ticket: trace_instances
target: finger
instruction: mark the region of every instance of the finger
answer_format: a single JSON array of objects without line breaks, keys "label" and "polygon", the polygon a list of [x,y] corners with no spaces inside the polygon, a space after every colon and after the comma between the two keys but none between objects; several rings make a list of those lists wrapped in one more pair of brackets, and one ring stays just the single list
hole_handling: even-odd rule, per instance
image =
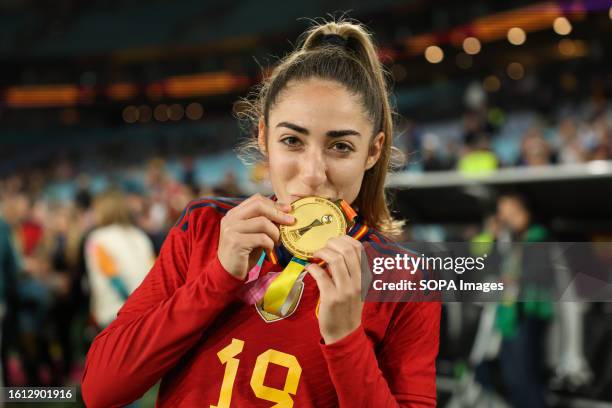
[{"label": "finger", "polygon": [[[362,247],[360,242],[351,237],[347,235],[342,236],[331,239],[326,243],[326,247],[330,248],[336,251],[341,253],[345,258],[345,260],[354,259],[360,260],[361,250]],[[352,272],[352,269],[349,269],[349,272]]]},{"label": "finger", "polygon": [[226,216],[229,216],[233,218],[242,219],[246,218],[242,217],[245,208],[251,206],[255,202],[264,201],[268,198],[258,193],[257,193],[244,200],[237,206],[231,209],[227,212]]},{"label": "finger", "polygon": [[364,248],[361,242],[347,235],[345,235],[339,238],[348,245],[351,249],[355,256],[347,258],[347,265],[349,269],[350,278],[360,289],[361,285],[361,275],[363,272],[364,260],[366,261],[365,264],[367,267],[367,258],[368,257],[364,258],[365,252]]},{"label": "finger", "polygon": [[263,216],[252,218],[241,222],[235,227],[237,232],[242,233],[264,233],[270,237],[274,242],[276,244],[278,244],[280,236],[280,232],[278,226],[271,221],[267,218]]},{"label": "finger", "polygon": [[310,263],[305,266],[305,270],[311,275],[316,282],[322,297],[326,297],[334,291],[334,285],[331,278],[325,270],[316,264]]},{"label": "finger", "polygon": [[241,204],[246,204],[251,202],[260,200],[266,198],[262,194],[258,193],[256,193],[244,200]]},{"label": "finger", "polygon": [[258,193],[250,197],[244,202],[263,201],[261,202],[271,203],[275,205],[276,207],[282,211],[286,212],[290,212],[292,209],[291,203],[287,203],[280,200],[275,201]]},{"label": "finger", "polygon": [[272,251],[274,247],[274,242],[267,234],[263,233],[252,233],[250,234],[240,234],[239,237],[240,241],[244,243],[244,247],[248,249],[263,248]]},{"label": "finger", "polygon": [[258,200],[267,202],[271,202],[278,206],[280,210],[284,211],[285,212],[290,212],[292,209],[291,204],[289,203],[284,202],[280,200],[275,201],[267,197],[266,197],[259,193],[256,193],[250,197],[246,200],[244,201],[258,201]]},{"label": "finger", "polygon": [[331,275],[334,285],[339,289],[346,290],[350,283],[349,275],[344,258],[342,254],[326,246],[313,254],[314,256],[323,260],[328,264],[328,269]]},{"label": "finger", "polygon": [[260,199],[251,201],[239,210],[236,213],[236,217],[243,220],[263,216],[278,224],[292,225],[295,221],[295,218],[291,215],[281,210],[283,204],[278,204],[267,198],[263,197]]},{"label": "finger", "polygon": [[345,235],[340,237],[329,240],[326,246],[342,254],[346,265],[349,277],[349,285],[356,290],[360,290],[361,286],[361,243],[350,236]]}]

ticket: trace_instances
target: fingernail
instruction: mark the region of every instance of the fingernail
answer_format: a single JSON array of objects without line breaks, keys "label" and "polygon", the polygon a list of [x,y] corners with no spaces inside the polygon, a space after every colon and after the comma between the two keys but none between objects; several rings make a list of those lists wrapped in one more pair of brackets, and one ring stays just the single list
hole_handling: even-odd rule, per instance
[{"label": "fingernail", "polygon": [[287,214],[284,217],[284,219],[288,222],[293,222],[295,221],[295,217],[291,215]]}]

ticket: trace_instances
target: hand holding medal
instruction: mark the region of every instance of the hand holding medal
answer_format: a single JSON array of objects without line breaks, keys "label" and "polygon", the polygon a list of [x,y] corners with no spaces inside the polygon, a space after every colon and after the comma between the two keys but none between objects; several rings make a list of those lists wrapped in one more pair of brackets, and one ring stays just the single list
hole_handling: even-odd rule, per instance
[{"label": "hand holding medal", "polygon": [[277,225],[291,225],[296,218],[286,213],[291,210],[291,205],[276,202],[259,194],[255,194],[232,209],[228,211],[221,221],[219,243],[217,255],[222,266],[232,275],[240,279],[245,279],[248,270],[254,266],[261,252],[261,248],[272,250],[275,244],[279,243],[279,229]]},{"label": "hand holding medal", "polygon": [[315,252],[314,256],[325,261],[327,265],[326,270],[313,262],[304,268],[315,280],[320,291],[319,324],[321,334],[325,343],[329,344],[339,340],[354,331],[361,323],[363,304],[361,297],[361,252],[363,248],[359,241],[347,235],[329,239],[325,247]]},{"label": "hand holding medal", "polygon": [[[296,218],[295,224],[280,226],[280,238],[284,245],[294,256],[285,269],[269,287],[263,299],[263,307],[268,312],[282,315],[284,310],[293,302],[292,291],[297,280],[301,279],[304,268],[315,280],[320,290],[319,323],[321,333],[326,343],[330,343],[340,339],[358,327],[361,322],[361,313],[363,306],[361,299],[361,255],[362,247],[360,242],[346,234],[357,214],[343,199],[334,202],[318,197],[307,197],[293,202],[291,214]],[[318,265],[306,261],[319,259],[327,264],[326,268],[328,272]]]}]

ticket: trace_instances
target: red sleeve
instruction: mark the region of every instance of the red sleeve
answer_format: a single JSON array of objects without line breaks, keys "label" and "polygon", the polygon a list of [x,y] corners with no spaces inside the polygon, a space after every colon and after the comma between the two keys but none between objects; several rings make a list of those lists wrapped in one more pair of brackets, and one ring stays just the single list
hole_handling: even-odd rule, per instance
[{"label": "red sleeve", "polygon": [[400,407],[422,408],[436,406],[435,365],[439,345],[440,303],[436,302],[399,303],[398,311],[394,316],[379,350],[375,351],[362,326],[340,340],[331,344],[319,344],[327,362],[330,375],[337,392],[340,407],[379,407],[383,408]]},{"label": "red sleeve", "polygon": [[[118,314],[118,318],[96,337],[88,353],[82,381],[82,395],[87,407],[116,407],[123,406],[139,398],[165,374],[201,337],[203,332],[223,309],[232,301],[235,291],[243,282],[226,272],[216,256],[219,214],[212,208],[199,209],[201,222],[189,219],[189,229],[177,226],[172,228],[153,267],[143,282],[128,299]],[[186,281],[187,272],[195,257],[206,257],[200,274]]]}]

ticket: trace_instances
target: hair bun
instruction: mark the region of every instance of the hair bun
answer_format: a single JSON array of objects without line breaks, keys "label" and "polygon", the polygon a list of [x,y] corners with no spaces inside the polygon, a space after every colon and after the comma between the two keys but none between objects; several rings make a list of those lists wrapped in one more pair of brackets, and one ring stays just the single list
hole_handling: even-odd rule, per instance
[{"label": "hair bun", "polygon": [[332,45],[339,46],[343,48],[346,48],[347,44],[347,39],[342,36],[338,34],[325,34],[320,36],[319,41],[318,40],[319,45]]}]

